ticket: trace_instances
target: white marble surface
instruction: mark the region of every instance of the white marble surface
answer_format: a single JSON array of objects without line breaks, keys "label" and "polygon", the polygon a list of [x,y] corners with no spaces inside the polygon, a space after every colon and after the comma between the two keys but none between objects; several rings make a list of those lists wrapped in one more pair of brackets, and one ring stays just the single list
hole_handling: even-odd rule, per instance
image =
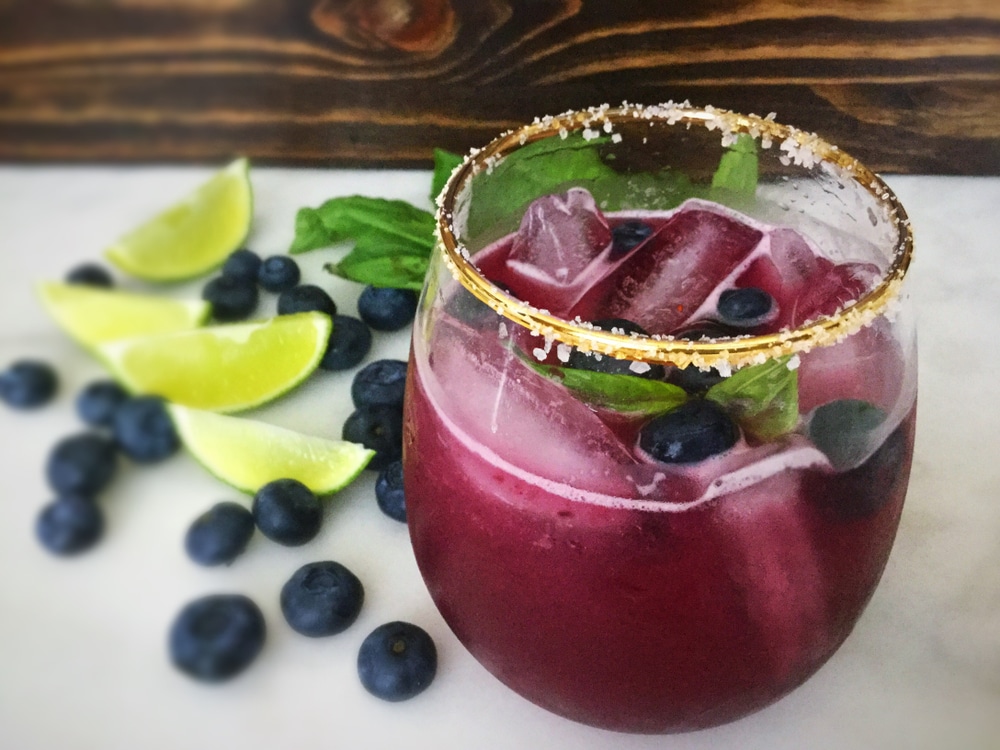
[{"label": "white marble surface", "polygon": [[[848,642],[813,679],[774,707],[726,727],[673,737],[623,736],[575,725],[530,705],[492,679],[458,644],[436,613],[417,573],[404,527],[379,514],[371,475],[330,502],[322,535],[305,547],[287,550],[256,537],[245,555],[228,569],[200,569],[185,558],[180,541],[188,523],[210,503],[235,496],[182,454],[155,468],[124,467],[102,499],[108,518],[108,535],[94,551],[71,561],[52,558],[37,545],[31,531],[38,508],[49,498],[41,467],[54,440],[79,428],[72,401],[79,387],[102,373],[96,364],[57,331],[33,299],[32,281],[58,278],[77,262],[95,258],[114,237],[199,182],[208,170],[189,168],[49,168],[0,166],[0,366],[27,355],[48,359],[63,379],[58,399],[37,413],[0,412],[0,747],[12,750],[231,748],[520,748],[821,749],[994,750],[1000,746],[1000,356],[995,340],[1000,329],[1000,179],[899,177],[889,180],[910,211],[918,238],[912,290],[920,309],[920,402],[914,471],[900,532],[881,586]],[[174,613],[195,595],[220,591],[246,592],[261,604],[269,625],[268,645],[252,668],[228,685],[205,687],[174,672],[166,657],[165,636]],[[253,173],[257,213],[250,245],[263,254],[285,252],[291,238],[295,209],[341,193],[403,198],[426,205],[427,173],[257,169]],[[371,628],[391,619],[409,619],[427,628],[439,644],[440,673],[428,692],[405,704],[384,704],[362,691],[354,669],[357,647]],[[320,641],[299,637],[284,624],[276,600],[281,585],[300,564],[330,557],[350,566],[365,582],[367,597],[360,621],[342,635]],[[304,388],[253,416],[318,434],[337,436],[349,409],[349,374],[317,373]],[[319,270],[329,250],[302,257],[307,279],[330,284],[340,308],[353,311],[358,288],[329,280]],[[379,336],[371,357],[406,356],[406,333]],[[197,294],[196,284],[172,292]]]}]

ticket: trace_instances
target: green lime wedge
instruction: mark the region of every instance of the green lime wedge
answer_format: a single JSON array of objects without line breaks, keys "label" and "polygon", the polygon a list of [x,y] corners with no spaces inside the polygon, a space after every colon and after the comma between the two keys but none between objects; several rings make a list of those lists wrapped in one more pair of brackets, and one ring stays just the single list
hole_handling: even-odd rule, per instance
[{"label": "green lime wedge", "polygon": [[233,412],[260,405],[285,393],[300,383],[316,368],[326,349],[332,326],[331,318],[324,313],[306,312],[256,322],[209,326],[194,330],[119,340],[98,345],[97,352],[121,383],[132,392],[158,395],[174,403],[212,411]]},{"label": "green lime wedge", "polygon": [[211,311],[210,303],[200,300],[176,300],[124,292],[116,290],[53,282],[45,282],[37,285],[37,292],[44,307],[62,329],[70,336],[85,347],[93,348],[100,344],[122,338],[195,329],[206,321]]},{"label": "green lime wedge", "polygon": [[246,159],[238,159],[220,171],[182,200],[125,235],[105,251],[105,257],[120,269],[141,279],[163,282],[187,279],[204,274],[219,266],[229,254],[240,247],[248,234],[252,212],[252,194],[248,176],[248,163]]},{"label": "green lime wedge", "polygon": [[311,436],[261,422],[204,411],[171,404],[169,409],[182,442],[199,463],[219,479],[244,492],[254,493],[267,482],[283,478],[293,478],[303,483],[317,494],[328,494],[338,491],[355,479],[375,453],[355,443]]}]

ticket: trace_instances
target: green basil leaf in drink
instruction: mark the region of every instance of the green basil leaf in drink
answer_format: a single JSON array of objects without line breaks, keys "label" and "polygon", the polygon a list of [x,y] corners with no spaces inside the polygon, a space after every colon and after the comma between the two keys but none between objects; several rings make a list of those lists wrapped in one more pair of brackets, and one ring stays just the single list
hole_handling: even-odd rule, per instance
[{"label": "green basil leaf in drink", "polygon": [[429,256],[424,248],[411,245],[390,245],[379,242],[372,244],[369,239],[358,243],[352,251],[339,261],[325,264],[323,269],[334,275],[360,283],[381,287],[388,287],[421,291],[429,262]]},{"label": "green basil leaf in drink", "polygon": [[476,199],[471,202],[468,223],[468,233],[479,241],[488,233],[489,239],[496,239],[516,230],[524,210],[532,201],[539,197],[561,192],[573,184],[595,181],[614,172],[601,159],[597,147],[603,138],[587,140],[579,133],[573,133],[564,138],[548,138],[528,144],[512,153],[495,165],[489,173],[483,172],[473,178],[472,189]]},{"label": "green basil leaf in drink", "polygon": [[402,200],[393,200],[356,196],[332,198],[315,209],[301,208],[296,216],[296,234],[289,252],[295,254],[349,240],[368,241],[370,246],[382,242],[399,246],[423,247],[429,255],[434,242],[435,219],[432,213],[418,208]]},{"label": "green basil leaf in drink", "polygon": [[613,171],[598,178],[589,188],[598,206],[604,211],[615,211],[638,208],[663,211],[675,208],[689,198],[705,197],[705,190],[696,187],[685,174],[667,168],[655,173],[640,173],[624,174]]},{"label": "green basil leaf in drink", "polygon": [[432,185],[430,195],[431,202],[435,202],[453,172],[463,162],[463,156],[449,152],[443,149],[435,148],[433,154],[434,163]]},{"label": "green basil leaf in drink", "polygon": [[581,369],[540,364],[532,361],[525,356],[525,360],[532,369],[547,377],[557,380],[581,400],[596,408],[602,408],[625,413],[651,415],[669,412],[686,401],[689,396],[681,387],[670,383],[628,375],[604,373]]},{"label": "green basil leaf in drink", "polygon": [[737,136],[735,143],[727,148],[712,179],[710,196],[715,199],[730,203],[736,201],[753,198],[756,192],[758,177],[758,159],[757,142],[751,135],[743,133]]},{"label": "green basil leaf in drink", "polygon": [[770,360],[762,364],[749,366],[736,371],[731,376],[711,387],[705,397],[720,404],[737,420],[744,432],[760,440],[770,440],[789,432],[796,427],[799,418],[797,370],[789,369],[790,356]]}]

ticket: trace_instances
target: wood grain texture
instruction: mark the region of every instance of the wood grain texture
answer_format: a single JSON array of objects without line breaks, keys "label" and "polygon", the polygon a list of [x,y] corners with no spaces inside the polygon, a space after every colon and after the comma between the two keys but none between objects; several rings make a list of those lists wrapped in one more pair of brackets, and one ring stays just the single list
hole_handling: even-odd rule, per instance
[{"label": "wood grain texture", "polygon": [[1000,3],[995,0],[827,0],[821,4],[776,0],[708,0],[684,2],[545,0],[0,0],[0,159],[11,161],[218,161],[242,153],[261,163],[355,166],[427,166],[434,145],[462,151],[535,116],[603,102],[684,100],[762,114],[774,111],[782,121],[820,133],[882,172],[1000,174]]}]

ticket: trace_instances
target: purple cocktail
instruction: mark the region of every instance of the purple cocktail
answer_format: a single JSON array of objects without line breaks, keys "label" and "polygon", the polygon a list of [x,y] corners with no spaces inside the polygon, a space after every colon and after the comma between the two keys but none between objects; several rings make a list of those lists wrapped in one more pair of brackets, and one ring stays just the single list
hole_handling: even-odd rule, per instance
[{"label": "purple cocktail", "polygon": [[[846,638],[874,590],[891,549],[903,503],[912,451],[916,391],[913,335],[898,296],[910,245],[897,207],[853,177],[861,166],[829,168],[820,149],[808,166],[752,152],[759,178],[748,188],[718,178],[728,153],[751,154],[746,143],[706,129],[702,110],[680,112],[699,132],[687,150],[713,142],[716,171],[707,170],[705,153],[672,161],[668,178],[636,156],[654,140],[658,161],[673,153],[675,124],[658,109],[635,131],[636,110],[537,124],[527,137],[557,138],[578,157],[592,142],[601,165],[623,144],[613,175],[585,163],[582,175],[505,212],[476,214],[476,201],[513,193],[483,184],[518,171],[491,157],[515,154],[522,143],[511,135],[458,173],[445,199],[442,253],[432,269],[415,328],[407,397],[404,456],[408,517],[417,560],[434,601],[458,637],[487,669],[527,699],[576,721],[632,732],[685,731],[730,721],[771,703],[808,678]],[[769,140],[795,133],[768,121],[732,119],[729,130]],[[849,185],[833,210],[817,204],[825,179]],[[861,232],[848,220],[866,199],[873,208]],[[800,216],[786,206],[794,196],[810,196]],[[573,129],[601,135],[574,142]]]}]

